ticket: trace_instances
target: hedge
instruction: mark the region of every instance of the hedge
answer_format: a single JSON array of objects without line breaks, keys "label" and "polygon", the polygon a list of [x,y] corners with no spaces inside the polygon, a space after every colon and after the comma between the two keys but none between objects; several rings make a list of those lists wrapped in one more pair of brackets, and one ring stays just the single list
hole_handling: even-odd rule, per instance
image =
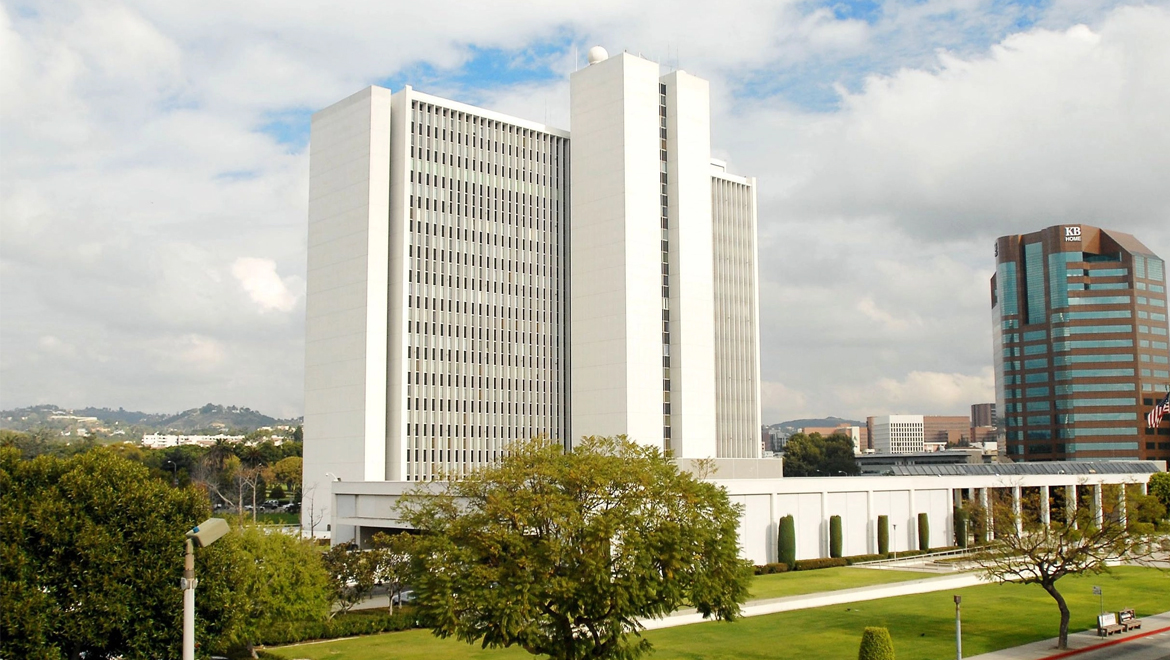
[{"label": "hedge", "polygon": [[852,565],[852,564],[871,561],[883,560],[889,558],[889,554],[865,554],[861,555],[844,557],[848,564]]},{"label": "hedge", "polygon": [[843,543],[842,534],[842,523],[840,515],[834,515],[830,517],[829,533],[830,539],[830,557],[839,559],[842,555],[842,547]]},{"label": "hedge", "polygon": [[328,639],[406,630],[417,627],[417,621],[412,607],[402,607],[391,614],[384,610],[366,610],[337,615],[331,619],[323,621],[295,622],[278,622],[261,631],[261,638],[258,643],[267,646],[323,639]]},{"label": "hedge", "polygon": [[895,660],[895,656],[891,637],[887,628],[881,627],[866,627],[862,637],[858,656],[859,660]]},{"label": "hedge", "polygon": [[816,559],[800,560],[796,561],[793,570],[798,571],[820,569],[834,567],[844,566],[848,565],[848,561],[843,558],[820,558]]},{"label": "hedge", "polygon": [[877,523],[878,547],[879,553],[884,554],[889,553],[889,523],[887,515],[879,515]]},{"label": "hedge", "polygon": [[925,552],[930,550],[929,518],[926,512],[918,513],[917,519],[918,523],[917,528],[918,533],[919,549]]},{"label": "hedge", "polygon": [[792,567],[796,562],[796,550],[795,527],[793,515],[788,515],[781,518],[779,523],[778,538],[778,561]]},{"label": "hedge", "polygon": [[790,569],[788,565],[784,563],[769,563],[764,565],[757,565],[753,567],[755,575],[764,575],[788,572]]}]

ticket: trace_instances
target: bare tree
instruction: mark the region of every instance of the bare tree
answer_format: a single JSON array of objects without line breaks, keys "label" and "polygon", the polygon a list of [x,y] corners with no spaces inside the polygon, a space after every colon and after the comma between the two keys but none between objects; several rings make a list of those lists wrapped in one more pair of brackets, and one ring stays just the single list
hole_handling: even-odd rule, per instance
[{"label": "bare tree", "polygon": [[[315,484],[303,490],[302,499],[302,504],[301,533],[303,537],[303,529],[306,515],[310,530],[311,539],[315,539],[315,528],[324,518],[325,507],[317,508],[315,505],[315,500],[316,484]],[[307,512],[303,507],[306,500],[308,504]]]},{"label": "bare tree", "polygon": [[[1056,602],[1060,612],[1058,649],[1067,648],[1070,613],[1067,603],[1057,588],[1056,582],[1065,575],[1088,573],[1095,574],[1107,571],[1107,562],[1119,560],[1136,560],[1148,555],[1152,547],[1154,527],[1146,523],[1132,522],[1128,524],[1107,515],[1098,520],[1092,509],[1078,508],[1074,515],[1052,512],[1051,521],[1047,523],[1027,513],[1040,507],[1023,505],[1018,508],[1001,502],[991,505],[994,516],[995,539],[982,551],[971,557],[987,579],[1040,585]],[[1076,507],[1076,502],[1068,502],[1068,506]]]}]

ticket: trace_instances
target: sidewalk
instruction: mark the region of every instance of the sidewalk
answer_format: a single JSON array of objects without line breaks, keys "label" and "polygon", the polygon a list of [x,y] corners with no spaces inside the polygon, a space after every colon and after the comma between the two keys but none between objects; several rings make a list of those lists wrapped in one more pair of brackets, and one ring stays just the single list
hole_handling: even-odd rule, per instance
[{"label": "sidewalk", "polygon": [[[749,601],[742,606],[742,616],[749,617],[803,609],[865,601],[891,597],[957,589],[976,585],[982,583],[976,574],[966,573],[909,581],[778,598]],[[693,609],[684,609],[661,619],[641,619],[641,623],[649,630],[681,626],[706,621]]]},{"label": "sidewalk", "polygon": [[1140,618],[1143,625],[1141,629],[1104,638],[1098,637],[1095,630],[1069,634],[1067,650],[1061,651],[1056,648],[1057,642],[1055,638],[971,657],[965,660],[1056,660],[1069,657],[1075,660],[1104,660],[1108,658],[1132,658],[1136,660],[1160,660],[1170,657],[1170,611],[1157,615]]}]

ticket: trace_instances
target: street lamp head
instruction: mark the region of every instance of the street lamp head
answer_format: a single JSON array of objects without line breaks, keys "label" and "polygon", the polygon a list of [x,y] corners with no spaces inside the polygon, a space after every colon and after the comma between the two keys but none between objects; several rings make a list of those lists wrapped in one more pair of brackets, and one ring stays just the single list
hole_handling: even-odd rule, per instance
[{"label": "street lamp head", "polygon": [[205,547],[209,546],[227,534],[230,529],[228,524],[224,519],[218,518],[210,518],[199,525],[191,529],[187,534],[187,538],[193,540],[196,545],[200,547]]}]

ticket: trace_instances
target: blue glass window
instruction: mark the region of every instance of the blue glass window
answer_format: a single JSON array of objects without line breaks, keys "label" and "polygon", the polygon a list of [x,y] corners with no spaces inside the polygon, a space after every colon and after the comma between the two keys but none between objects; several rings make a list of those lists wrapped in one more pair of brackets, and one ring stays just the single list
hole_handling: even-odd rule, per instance
[{"label": "blue glass window", "polygon": [[1132,317],[1131,311],[1127,310],[1107,310],[1105,311],[1072,311],[1068,312],[1064,315],[1067,320],[1093,320],[1116,319],[1127,319]]},{"label": "blue glass window", "polygon": [[1040,372],[1036,373],[1026,374],[1025,379],[1025,383],[1045,383],[1049,381],[1049,376],[1047,372]]},{"label": "blue glass window", "polygon": [[1134,369],[1076,369],[1056,372],[1055,379],[1059,381],[1083,378],[1126,377],[1132,377],[1134,374]]},{"label": "blue glass window", "polygon": [[1049,425],[1051,422],[1050,416],[1046,415],[1041,415],[1037,416],[1031,416],[1027,417],[1027,424],[1030,426],[1038,426]]},{"label": "blue glass window", "polygon": [[1059,355],[1054,357],[1053,361],[1055,366],[1066,366],[1071,364],[1094,363],[1125,362],[1130,362],[1134,361],[1134,354],[1098,354],[1096,355]]},{"label": "blue glass window", "polygon": [[[997,264],[997,282],[998,296],[1003,316],[1019,314],[1019,308],[1017,294],[1018,289],[1017,268],[1014,262]],[[1005,330],[1008,324],[1016,321],[1004,321]]]},{"label": "blue glass window", "polygon": [[1047,334],[1045,330],[1037,330],[1035,331],[1028,331],[1023,333],[1023,339],[1025,342],[1043,340],[1047,338]]},{"label": "blue glass window", "polygon": [[1101,348],[1129,348],[1133,347],[1133,339],[1118,339],[1116,340],[1079,340],[1058,342],[1054,342],[1053,346],[1053,350],[1057,352],[1065,352],[1071,350]]},{"label": "blue glass window", "polygon": [[1057,395],[1064,395],[1076,393],[1117,392],[1136,391],[1134,383],[1102,383],[1082,384],[1060,385],[1056,385],[1055,390]]},{"label": "blue glass window", "polygon": [[1100,413],[1081,413],[1061,414],[1057,415],[1059,424],[1065,424],[1081,422],[1112,421],[1136,421],[1137,417],[1137,412],[1102,412]]},{"label": "blue glass window", "polygon": [[1047,368],[1048,364],[1048,360],[1045,358],[1040,359],[1032,359],[1024,361],[1024,369],[1036,369]]},{"label": "blue glass window", "polygon": [[1065,410],[1079,407],[1120,406],[1136,406],[1136,398],[1086,398],[1084,399],[1059,399],[1056,406],[1058,410]]},{"label": "blue glass window", "polygon": [[1047,322],[1044,279],[1043,247],[1041,243],[1024,244],[1025,268],[1025,287],[1027,314],[1026,323],[1030,324]]},{"label": "blue glass window", "polygon": [[1164,272],[1164,262],[1161,260],[1151,256],[1147,261],[1147,279],[1159,282],[1163,282]]},{"label": "blue glass window", "polygon": [[[1025,393],[1026,397],[1047,397],[1050,393],[1050,388],[1046,386],[1042,387],[1034,387],[1026,388]],[[1047,402],[1043,402],[1046,406],[1042,408],[1035,408],[1029,407],[1028,410],[1048,410]],[[1030,407],[1033,404],[1029,403]]]},{"label": "blue glass window", "polygon": [[1033,345],[1025,345],[1023,351],[1024,355],[1040,355],[1048,353],[1048,346],[1045,344],[1035,344]]},{"label": "blue glass window", "polygon": [[1097,296],[1093,297],[1073,297],[1069,299],[1069,304],[1073,306],[1077,306],[1105,304],[1130,304],[1132,300],[1130,296]]},{"label": "blue glass window", "polygon": [[1145,258],[1140,255],[1133,255],[1133,271],[1136,278],[1142,278],[1146,277]]}]

